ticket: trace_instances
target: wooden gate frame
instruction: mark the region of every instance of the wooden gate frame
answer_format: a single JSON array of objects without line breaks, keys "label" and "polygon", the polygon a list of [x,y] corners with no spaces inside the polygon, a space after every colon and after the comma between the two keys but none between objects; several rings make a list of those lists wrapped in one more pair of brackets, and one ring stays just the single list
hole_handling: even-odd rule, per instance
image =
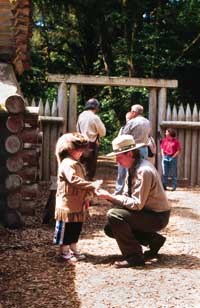
[{"label": "wooden gate frame", "polygon": [[[109,86],[123,86],[130,87],[147,88],[149,91],[149,109],[148,111],[149,117],[148,117],[152,125],[152,130],[153,136],[157,142],[157,148],[159,148],[157,137],[160,132],[160,123],[165,120],[167,105],[167,88],[178,88],[178,81],[176,80],[155,79],[149,78],[141,78],[119,77],[98,76],[84,75],[71,75],[49,74],[48,77],[48,81],[54,83],[59,83],[64,86],[59,88],[63,88],[64,92],[59,94],[62,101],[62,97],[66,100],[64,113],[63,115],[64,121],[63,132],[76,130],[77,114],[77,87],[80,85]],[[160,173],[161,169],[160,162],[161,160],[160,153],[158,150],[157,157],[157,167]],[[69,85],[69,102],[67,101],[66,90]]]}]

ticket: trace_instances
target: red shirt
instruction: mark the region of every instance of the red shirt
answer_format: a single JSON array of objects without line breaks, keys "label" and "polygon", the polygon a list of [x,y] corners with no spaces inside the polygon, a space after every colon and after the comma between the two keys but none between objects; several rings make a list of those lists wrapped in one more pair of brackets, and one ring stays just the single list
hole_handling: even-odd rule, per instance
[{"label": "red shirt", "polygon": [[161,148],[166,156],[167,155],[173,156],[176,152],[181,150],[181,148],[179,140],[173,137],[168,137],[164,138],[161,142]]}]

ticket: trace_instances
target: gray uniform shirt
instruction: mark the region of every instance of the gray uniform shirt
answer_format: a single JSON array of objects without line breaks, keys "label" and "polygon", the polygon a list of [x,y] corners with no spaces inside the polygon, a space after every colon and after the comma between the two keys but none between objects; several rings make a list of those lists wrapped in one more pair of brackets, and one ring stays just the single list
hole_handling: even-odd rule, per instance
[{"label": "gray uniform shirt", "polygon": [[151,125],[149,120],[144,117],[139,115],[135,118],[129,120],[126,124],[123,129],[123,134],[129,134],[133,136],[135,140],[136,143],[143,143],[147,145],[148,143],[148,138],[151,134]]},{"label": "gray uniform shirt", "polygon": [[171,207],[169,203],[166,195],[159,175],[155,167],[151,163],[146,160],[141,160],[137,165],[133,171],[132,169],[133,175],[131,185],[131,192],[128,197],[127,190],[127,182],[124,191],[124,195],[118,195],[114,196],[114,203],[115,203],[131,210],[139,211],[143,209],[150,210],[156,212],[160,212],[169,211]]}]

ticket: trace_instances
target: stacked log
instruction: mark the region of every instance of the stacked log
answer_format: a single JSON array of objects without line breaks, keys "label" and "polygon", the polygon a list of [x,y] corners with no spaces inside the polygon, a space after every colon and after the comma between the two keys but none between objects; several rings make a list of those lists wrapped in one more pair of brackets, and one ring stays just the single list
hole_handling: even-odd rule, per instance
[{"label": "stacked log", "polygon": [[10,213],[10,211],[14,211],[19,218],[21,214],[29,215],[33,215],[34,213],[38,188],[39,162],[39,157],[41,138],[41,134],[38,127],[38,108],[26,107],[25,103],[22,97],[16,94],[8,97],[5,102],[6,111],[0,113],[0,127],[2,139],[0,145],[1,174],[0,179],[0,192],[4,197],[4,208],[6,207],[5,213]]},{"label": "stacked log", "polygon": [[13,27],[13,16],[11,10],[11,5],[9,1],[7,0],[1,0],[0,3],[0,62],[7,62],[7,63],[11,61],[15,52],[14,49]]},{"label": "stacked log", "polygon": [[29,48],[29,39],[31,38],[32,34],[32,12],[31,1],[29,0],[18,0],[14,2],[13,1],[12,13],[13,11],[14,19],[13,27],[14,31],[15,51],[15,57],[13,61],[13,63],[18,74],[20,75],[26,70],[30,68],[30,56],[28,52]]}]

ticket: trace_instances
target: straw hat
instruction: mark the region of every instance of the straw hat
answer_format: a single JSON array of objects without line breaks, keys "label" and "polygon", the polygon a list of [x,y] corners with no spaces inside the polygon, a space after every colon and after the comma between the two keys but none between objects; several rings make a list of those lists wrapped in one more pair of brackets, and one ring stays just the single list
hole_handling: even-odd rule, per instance
[{"label": "straw hat", "polygon": [[112,152],[106,155],[109,156],[113,156],[122,153],[138,149],[141,147],[145,146],[145,144],[144,143],[140,143],[136,144],[134,139],[132,135],[121,135],[117,137],[112,141],[112,144],[113,152]]}]

